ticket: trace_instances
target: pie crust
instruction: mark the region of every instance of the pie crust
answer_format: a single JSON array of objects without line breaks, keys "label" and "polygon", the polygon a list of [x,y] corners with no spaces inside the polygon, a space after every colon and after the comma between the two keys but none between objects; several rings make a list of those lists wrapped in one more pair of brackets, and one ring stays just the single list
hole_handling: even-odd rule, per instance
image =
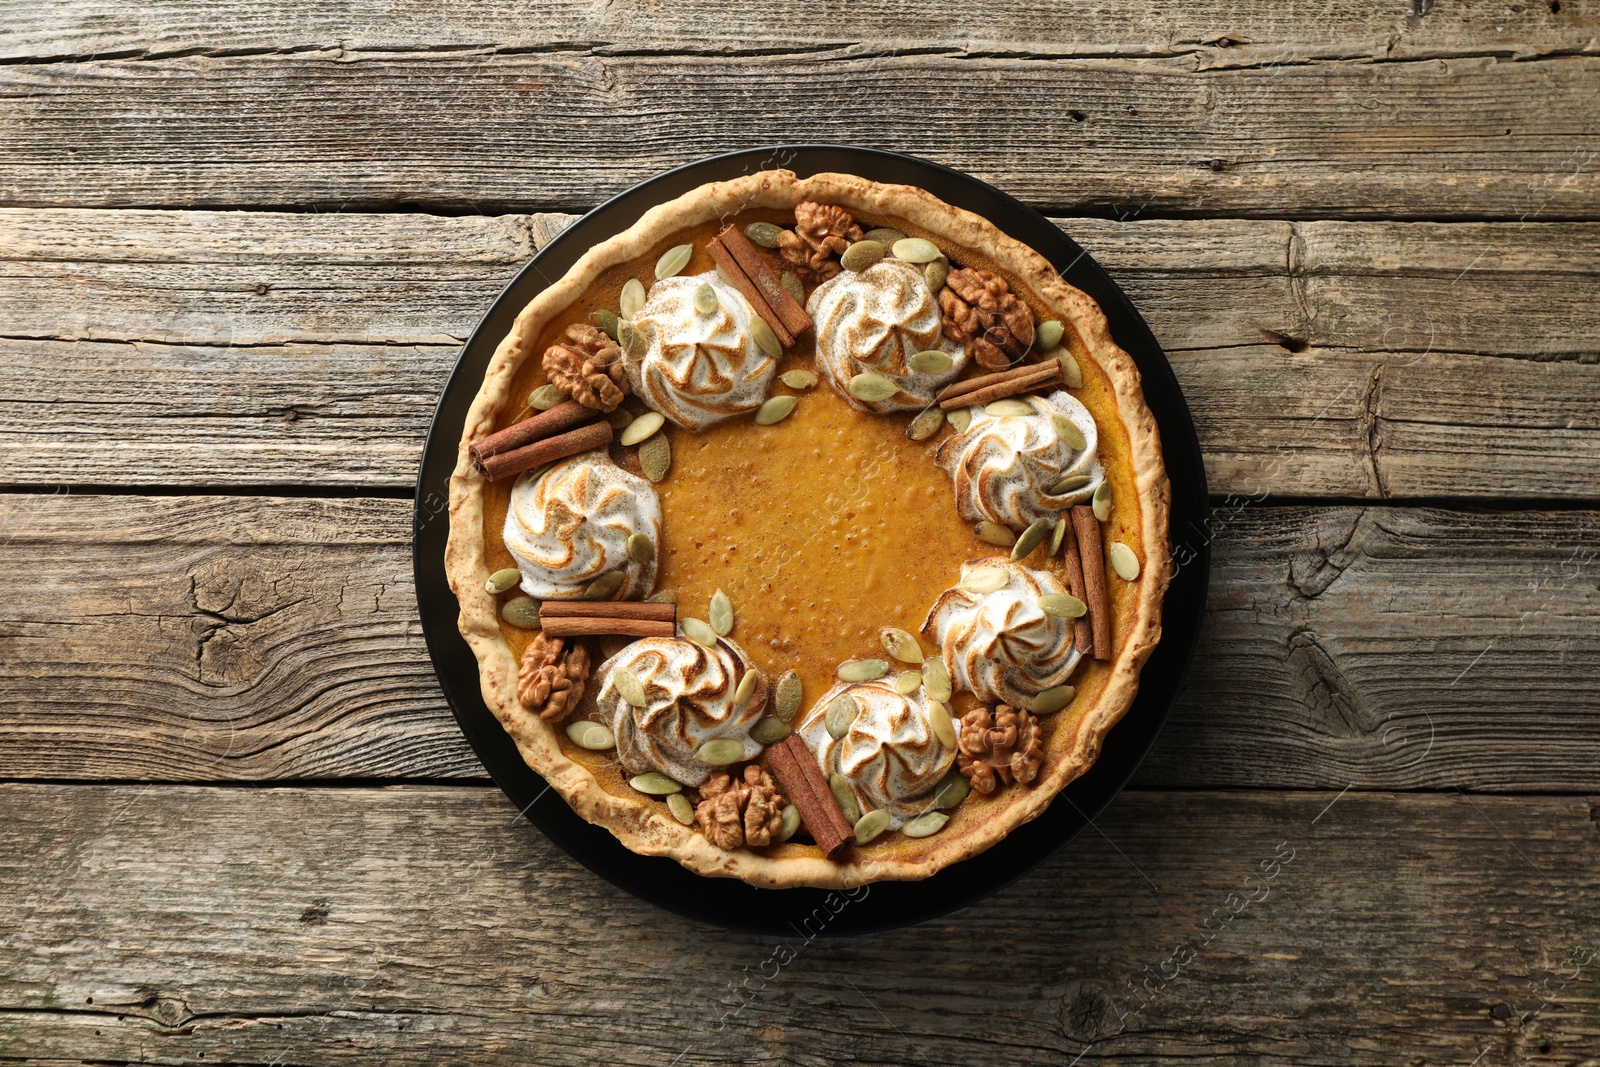
[{"label": "pie crust", "polygon": [[[605,827],[634,853],[670,857],[700,875],[738,878],[756,886],[846,888],[876,881],[922,879],[953,863],[977,855],[1044,810],[1059,791],[1094,763],[1106,734],[1132,704],[1141,669],[1160,637],[1161,606],[1170,573],[1168,522],[1170,495],[1156,424],[1142,397],[1139,374],[1131,358],[1113,343],[1102,311],[1087,295],[1065,283],[1043,257],[975,214],[953,207],[917,187],[876,183],[850,174],[826,173],[803,179],[776,169],[705,185],[650,210],[629,229],[589,249],[568,272],[527,304],[494,354],[466,419],[450,490],[450,529],[445,566],[460,607],[459,627],[479,662],[483,698],[530,765],[582,818]],[[852,847],[836,862],[797,842],[768,849],[720,850],[695,827],[679,824],[655,796],[617,794],[605,788],[592,771],[563,752],[564,728],[527,711],[517,700],[517,659],[499,627],[496,598],[486,593],[485,479],[468,459],[467,445],[492,433],[511,399],[514,378],[552,319],[580,299],[605,269],[637,260],[671,234],[756,209],[791,210],[804,199],[839,205],[861,219],[893,218],[906,221],[952,249],[974,250],[1068,327],[1075,358],[1092,360],[1109,385],[1127,441],[1126,465],[1139,505],[1138,554],[1143,562],[1130,607],[1121,614],[1105,684],[1071,729],[1052,735],[1040,775],[1029,787],[1013,786],[993,793],[980,817],[954,817],[942,832],[892,847]]]}]

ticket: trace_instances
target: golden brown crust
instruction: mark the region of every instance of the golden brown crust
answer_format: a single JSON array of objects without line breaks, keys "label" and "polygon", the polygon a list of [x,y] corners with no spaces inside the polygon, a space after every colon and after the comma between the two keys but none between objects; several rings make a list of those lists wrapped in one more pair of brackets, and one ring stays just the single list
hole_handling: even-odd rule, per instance
[{"label": "golden brown crust", "polygon": [[[1159,640],[1161,605],[1171,568],[1167,533],[1170,496],[1155,421],[1143,400],[1139,373],[1130,357],[1113,343],[1103,313],[1087,295],[1065,283],[1044,258],[976,215],[950,206],[920,188],[875,183],[852,175],[820,174],[802,180],[787,171],[767,171],[701,187],[649,211],[630,229],[590,249],[569,271],[525,306],[492,358],[482,386],[467,415],[451,485],[446,571],[461,608],[459,628],[479,661],[483,696],[526,760],[583,818],[604,826],[637,854],[670,856],[699,875],[737,877],[757,886],[846,888],[878,880],[919,879],[988,848],[1043,811],[1054,796],[1095,762],[1106,734],[1133,702],[1140,669]],[[1132,618],[1098,700],[1078,719],[1074,733],[1052,738],[1050,757],[1032,787],[1004,789],[986,816],[926,840],[932,846],[914,860],[870,848],[847,854],[841,863],[810,856],[772,856],[745,849],[724,853],[694,828],[677,823],[660,802],[612,795],[582,766],[563,755],[554,726],[522,708],[517,699],[517,662],[498,627],[496,605],[483,587],[487,576],[482,532],[485,481],[468,460],[467,445],[491,432],[519,369],[545,325],[589,288],[604,269],[641,257],[664,235],[750,209],[789,209],[807,199],[836,204],[866,217],[896,217],[966,248],[979,248],[1071,326],[1110,382],[1129,441],[1133,480],[1141,507],[1143,568]]]}]

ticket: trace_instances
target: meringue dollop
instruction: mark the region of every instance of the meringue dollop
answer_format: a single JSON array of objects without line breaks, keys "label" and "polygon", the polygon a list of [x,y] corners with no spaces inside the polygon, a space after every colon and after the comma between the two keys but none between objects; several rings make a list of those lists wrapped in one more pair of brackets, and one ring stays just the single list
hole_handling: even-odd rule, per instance
[{"label": "meringue dollop", "polygon": [[[630,643],[599,667],[596,673],[601,680],[596,699],[602,721],[611,723],[621,763],[633,774],[656,770],[687,786],[698,787],[723,768],[701,762],[696,755],[701,746],[712,739],[731,738],[743,745],[743,760],[753,759],[764,747],[748,735],[765,710],[769,688],[763,676],[745,705],[735,705],[735,693],[743,677],[755,669],[742,648],[722,638],[714,650],[680,636],[669,638],[646,638]],[[637,708],[621,696],[615,683],[615,672],[624,666],[633,672],[643,685],[647,705]]]},{"label": "meringue dollop", "polygon": [[[1097,458],[1098,433],[1094,418],[1082,403],[1065,391],[1058,390],[1047,395],[1016,397],[1033,408],[1028,415],[993,415],[980,406],[970,408],[971,421],[966,431],[947,438],[935,452],[935,461],[952,475],[958,512],[971,522],[990,521],[1019,531],[1040,518],[1056,520],[1058,511],[1088,501],[1105,477]],[[1083,436],[1085,447],[1078,450],[1060,436],[1051,415],[1070,421]],[[1084,484],[1055,494],[1050,492],[1061,480],[1082,475]]]},{"label": "meringue dollop", "polygon": [[[850,781],[863,812],[884,809],[890,814],[890,828],[897,829],[905,822],[933,809],[936,791],[955,760],[955,749],[944,745],[934,733],[930,716],[931,704],[920,689],[908,695],[896,692],[891,678],[873,682],[836,684],[813,706],[799,734],[816,757],[825,777],[838,774]],[[847,693],[856,699],[860,711],[843,737],[835,740],[826,730],[825,711],[835,698]]]},{"label": "meringue dollop", "polygon": [[[807,302],[807,310],[814,322],[817,366],[837,392],[856,409],[880,413],[929,407],[939,389],[959,376],[968,359],[961,345],[943,339],[941,310],[919,266],[888,257],[862,272],[844,271],[817,287]],[[851,395],[846,386],[855,375],[872,371],[889,379],[899,391],[885,400],[868,402]],[[951,360],[950,369],[934,374],[917,371],[907,363],[911,356],[929,350],[943,351]]]},{"label": "meringue dollop", "polygon": [[564,459],[546,470],[523,473],[512,486],[502,539],[521,572],[520,589],[536,599],[571,599],[582,595],[588,585],[605,573],[621,569],[625,578],[614,599],[641,599],[653,591],[657,568],[656,551],[643,564],[630,558],[626,545],[632,533],[643,532],[659,547],[662,531],[662,511],[653,485],[614,464],[602,449]]},{"label": "meringue dollop", "polygon": [[[642,357],[625,356],[625,370],[635,393],[644,403],[680,426],[699,431],[715,422],[756,409],[767,397],[778,363],[754,341],[751,329],[753,313],[743,295],[712,272],[699,275],[671,277],[654,283],[634,321],[647,343]],[[695,308],[694,293],[703,285],[710,285],[717,298],[716,308],[708,315]]]},{"label": "meringue dollop", "polygon": [[1039,597],[1067,592],[1055,573],[1033,569],[1000,556],[964,562],[960,575],[964,579],[977,568],[1002,568],[1006,573],[1006,584],[993,592],[975,594],[957,585],[938,596],[923,625],[922,634],[937,645],[953,684],[984,700],[1028,709],[1037,694],[1066,682],[1082,656],[1074,644],[1072,620],[1045,613],[1039,604]]}]

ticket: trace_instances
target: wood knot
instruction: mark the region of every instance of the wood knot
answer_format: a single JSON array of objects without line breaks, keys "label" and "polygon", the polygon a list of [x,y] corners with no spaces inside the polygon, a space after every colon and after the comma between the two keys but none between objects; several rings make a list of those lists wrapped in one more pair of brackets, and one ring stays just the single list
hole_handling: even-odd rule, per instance
[{"label": "wood knot", "polygon": [[1105,991],[1098,983],[1087,981],[1069,983],[1063,995],[1059,1012],[1062,1032],[1065,1036],[1074,1040],[1090,1043],[1121,1032],[1120,1014]]},{"label": "wood knot", "polygon": [[328,900],[317,900],[303,910],[299,918],[300,923],[313,926],[326,925],[330,912]]},{"label": "wood knot", "polygon": [[270,284],[266,283],[258,283],[252,287],[252,291],[259,296],[263,296],[268,294],[272,288]]}]

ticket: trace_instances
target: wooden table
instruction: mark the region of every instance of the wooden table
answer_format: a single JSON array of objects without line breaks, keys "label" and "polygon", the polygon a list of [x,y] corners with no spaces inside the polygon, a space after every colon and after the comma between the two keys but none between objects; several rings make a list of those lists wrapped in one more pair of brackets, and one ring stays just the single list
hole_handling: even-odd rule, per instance
[{"label": "wooden table", "polygon": [[[13,2],[0,32],[0,482],[0,1061],[220,1064],[1165,1063],[1597,1064],[1600,1026],[1600,0],[1108,4],[678,3],[175,3]],[[1081,839],[1012,888],[946,919],[880,936],[786,944],[708,929],[618,895],[519,819],[463,743],[432,675],[416,616],[409,549],[412,481],[429,415],[463,339],[500,286],[577,211],[665,167],[727,149],[796,138],[902,149],[973,172],[1054,215],[1129,291],[1171,356],[1200,428],[1214,499],[1212,524],[1173,533],[1216,554],[1210,614],[1191,685],[1136,782]]]}]

